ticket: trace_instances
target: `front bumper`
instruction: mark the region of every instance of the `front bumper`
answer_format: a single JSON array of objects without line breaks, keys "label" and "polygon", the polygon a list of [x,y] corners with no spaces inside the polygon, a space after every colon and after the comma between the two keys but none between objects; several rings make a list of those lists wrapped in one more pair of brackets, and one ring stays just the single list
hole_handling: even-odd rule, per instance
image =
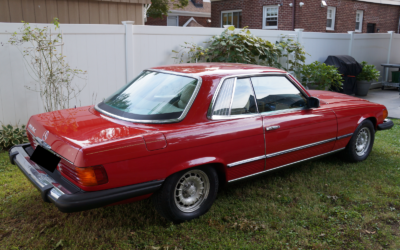
[{"label": "front bumper", "polygon": [[61,212],[77,212],[105,206],[121,201],[132,198],[156,192],[161,186],[164,180],[153,181],[122,187],[99,191],[85,192],[79,189],[79,191],[74,190],[72,192],[53,178],[43,169],[38,165],[30,160],[30,157],[25,149],[31,145],[29,143],[12,147],[9,152],[10,159],[11,163],[18,166],[21,171],[39,191],[41,194],[43,201],[54,203]]},{"label": "front bumper", "polygon": [[385,119],[383,123],[378,125],[378,130],[384,130],[391,129],[394,125],[393,121],[392,121],[389,119]]}]

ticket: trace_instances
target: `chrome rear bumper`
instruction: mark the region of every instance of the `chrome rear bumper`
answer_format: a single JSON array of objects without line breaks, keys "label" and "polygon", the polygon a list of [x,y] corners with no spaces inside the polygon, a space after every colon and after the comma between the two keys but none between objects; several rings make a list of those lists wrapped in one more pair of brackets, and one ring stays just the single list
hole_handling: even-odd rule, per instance
[{"label": "chrome rear bumper", "polygon": [[71,194],[71,192],[58,183],[39,167],[37,164],[30,160],[30,157],[24,149],[24,147],[31,145],[29,144],[25,144],[12,147],[9,152],[10,157],[10,161],[19,167],[22,172],[32,183],[41,193],[43,200],[47,202],[50,202],[49,198],[56,200],[62,195],[67,194]]},{"label": "chrome rear bumper", "polygon": [[24,148],[28,148],[31,144],[24,144],[12,147],[9,152],[10,160],[12,164],[17,165],[22,172],[40,192],[44,201],[54,203],[61,212],[77,212],[105,206],[128,199],[153,193],[161,187],[163,180],[156,180],[122,187],[90,192],[86,192],[82,190],[71,192],[73,187],[68,189],[64,187],[70,184],[67,183],[62,185],[55,180],[38,165],[29,159],[30,157]]}]

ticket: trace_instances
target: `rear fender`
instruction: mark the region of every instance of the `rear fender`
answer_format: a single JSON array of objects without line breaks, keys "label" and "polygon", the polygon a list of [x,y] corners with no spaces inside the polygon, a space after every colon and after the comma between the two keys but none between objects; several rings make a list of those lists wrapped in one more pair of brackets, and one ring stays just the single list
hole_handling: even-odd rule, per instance
[{"label": "rear fender", "polygon": [[[182,163],[172,168],[167,172],[167,176],[169,176],[180,171],[191,168],[209,164],[224,166],[226,166],[226,164],[222,159],[212,156],[208,156],[210,157],[203,157],[195,159],[190,160]],[[226,177],[226,169],[225,167],[221,167],[217,169],[216,168],[217,172],[221,172],[222,168]]]}]

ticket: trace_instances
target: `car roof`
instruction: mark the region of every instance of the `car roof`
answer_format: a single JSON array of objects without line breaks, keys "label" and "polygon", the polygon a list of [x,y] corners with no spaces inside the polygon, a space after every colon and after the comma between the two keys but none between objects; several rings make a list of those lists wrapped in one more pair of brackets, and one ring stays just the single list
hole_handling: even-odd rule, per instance
[{"label": "car roof", "polygon": [[269,73],[273,72],[280,73],[287,73],[283,70],[264,66],[250,64],[230,63],[190,63],[186,64],[179,64],[163,66],[155,67],[150,69],[172,71],[174,72],[194,75],[202,77],[203,76],[212,76],[221,78],[233,75],[244,75],[248,74]]}]

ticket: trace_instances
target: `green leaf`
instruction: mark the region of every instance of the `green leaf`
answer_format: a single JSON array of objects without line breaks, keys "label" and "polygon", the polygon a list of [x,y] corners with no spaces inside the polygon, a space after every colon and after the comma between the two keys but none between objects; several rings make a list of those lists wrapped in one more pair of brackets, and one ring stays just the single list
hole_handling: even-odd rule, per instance
[{"label": "green leaf", "polygon": [[15,139],[13,140],[12,141],[13,145],[18,145],[19,143],[19,141]]},{"label": "green leaf", "polygon": [[234,26],[230,26],[229,25],[228,30],[233,31],[235,30],[235,27]]}]

